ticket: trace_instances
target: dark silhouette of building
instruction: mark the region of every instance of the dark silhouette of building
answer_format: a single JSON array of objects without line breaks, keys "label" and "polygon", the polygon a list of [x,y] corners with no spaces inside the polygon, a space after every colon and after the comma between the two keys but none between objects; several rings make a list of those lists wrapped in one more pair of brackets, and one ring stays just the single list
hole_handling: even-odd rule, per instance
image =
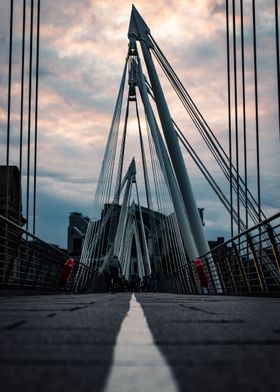
[{"label": "dark silhouette of building", "polygon": [[[24,226],[26,222],[25,218],[22,216],[21,183],[19,168],[15,166],[0,166],[0,214],[2,217],[0,220],[0,282],[3,283],[8,271],[10,275],[16,276],[18,267],[17,264],[17,256],[20,245],[22,233],[20,227]],[[9,222],[10,221],[17,225],[12,226]]]},{"label": "dark silhouette of building", "polygon": [[77,212],[73,212],[69,214],[68,236],[68,246],[67,244],[68,253],[73,256],[80,257],[85,236],[87,229],[89,218],[82,215],[81,213]]},{"label": "dark silhouette of building", "polygon": [[14,166],[0,166],[0,215],[4,216],[20,226],[24,226],[26,222],[25,218],[22,215],[22,205],[21,184],[20,173],[18,167]]}]

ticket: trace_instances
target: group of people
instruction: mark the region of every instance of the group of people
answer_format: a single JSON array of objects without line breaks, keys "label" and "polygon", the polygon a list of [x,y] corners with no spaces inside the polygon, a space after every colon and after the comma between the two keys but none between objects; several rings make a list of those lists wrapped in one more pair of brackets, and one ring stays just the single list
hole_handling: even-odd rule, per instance
[{"label": "group of people", "polygon": [[158,276],[157,272],[153,269],[151,272],[151,274],[143,276],[143,278],[140,285],[140,291],[146,292],[153,291],[157,291],[158,287]]},{"label": "group of people", "polygon": [[112,256],[114,257],[110,260],[109,267],[104,273],[106,284],[106,290],[113,292],[117,291],[124,292],[128,291],[133,292],[141,292],[157,291],[158,287],[158,276],[157,272],[153,269],[150,275],[144,275],[142,281],[138,274],[131,274],[130,279],[131,280],[127,280],[123,274],[122,276],[121,266],[117,257],[118,256]]}]

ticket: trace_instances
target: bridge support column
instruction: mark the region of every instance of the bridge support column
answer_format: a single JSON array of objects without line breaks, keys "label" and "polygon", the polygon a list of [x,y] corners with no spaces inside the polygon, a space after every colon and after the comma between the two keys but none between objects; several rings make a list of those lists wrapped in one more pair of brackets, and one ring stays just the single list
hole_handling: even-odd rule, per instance
[{"label": "bridge support column", "polygon": [[161,139],[161,137],[149,100],[143,74],[140,65],[138,74],[139,78],[139,87],[142,100],[154,143],[161,167],[166,177],[174,207],[183,241],[190,261],[198,257],[198,251],[194,242],[189,224],[177,184],[165,147]]},{"label": "bridge support column", "polygon": [[193,235],[199,254],[203,254],[209,251],[208,243],[204,232],[196,203],[190,181],[180,147],[178,141],[176,133],[174,129],[171,117],[165,99],[151,56],[146,44],[141,41],[141,45],[154,94],[158,112],[165,138],[166,143],[173,166],[180,191],[190,223]]},{"label": "bridge support column", "polygon": [[123,200],[123,202],[120,213],[118,224],[115,238],[113,250],[113,255],[115,255],[119,256],[120,247],[121,241],[124,235],[124,231],[126,226],[127,217],[129,201],[131,192],[132,177],[127,180],[127,183]]},{"label": "bridge support column", "polygon": [[[146,66],[152,87],[158,112],[167,146],[174,170],[180,191],[190,224],[194,242],[200,256],[210,251],[203,228],[187,171],[176,133],[173,125],[172,120],[161,86],[149,49],[153,47],[152,43],[148,36],[150,32],[148,27],[134,6],[133,5],[128,35],[131,42],[140,41],[141,46]],[[221,287],[214,263],[212,264],[211,269],[215,279],[216,285],[215,289],[221,293]]]}]

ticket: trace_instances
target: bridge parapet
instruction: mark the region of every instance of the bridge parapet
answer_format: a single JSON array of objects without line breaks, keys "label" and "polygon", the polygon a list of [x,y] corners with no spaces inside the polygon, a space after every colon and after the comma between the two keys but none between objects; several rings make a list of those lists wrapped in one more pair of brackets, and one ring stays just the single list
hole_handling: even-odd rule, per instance
[{"label": "bridge parapet", "polygon": [[[280,212],[265,221],[221,244],[200,257],[208,279],[208,286],[199,288],[200,284],[199,277],[193,263],[189,263],[171,271],[160,281],[160,290],[164,291],[191,294],[199,293],[210,294],[216,293],[211,266],[214,265],[218,273],[218,278],[221,283],[223,294],[250,294],[255,295],[280,294]],[[35,290],[61,292],[88,292],[105,291],[104,279],[101,274],[80,262],[76,262],[66,283],[61,280],[64,265],[70,256],[65,252],[57,247],[46,243],[37,237],[29,233],[19,226],[0,215],[0,289],[6,289]],[[77,274],[84,277],[77,286]]]},{"label": "bridge parapet", "polygon": [[[62,276],[65,271],[65,263],[70,257],[67,253],[56,246],[45,242],[28,232],[18,225],[4,217],[0,214],[0,289],[17,290],[34,290],[62,292],[73,291],[75,285],[77,270],[82,271],[87,278],[83,285],[79,285],[79,291],[83,292],[87,292],[91,291],[92,285],[88,284],[93,280],[88,278],[93,274],[88,267],[76,260],[75,265],[66,278]],[[98,276],[95,276],[94,285],[95,290],[100,289],[100,280]]]},{"label": "bridge parapet", "polygon": [[[223,294],[280,294],[280,212],[275,215],[214,248],[209,252],[200,256],[208,278],[208,287],[201,288],[201,292],[205,293],[216,294],[215,285],[211,271],[211,265],[215,265],[222,287]],[[185,281],[184,277],[191,269],[193,278],[196,283],[192,292],[196,292],[200,284],[198,275],[193,265],[184,265],[173,273],[165,283],[165,290],[185,293],[191,291],[186,289],[183,283]]]}]

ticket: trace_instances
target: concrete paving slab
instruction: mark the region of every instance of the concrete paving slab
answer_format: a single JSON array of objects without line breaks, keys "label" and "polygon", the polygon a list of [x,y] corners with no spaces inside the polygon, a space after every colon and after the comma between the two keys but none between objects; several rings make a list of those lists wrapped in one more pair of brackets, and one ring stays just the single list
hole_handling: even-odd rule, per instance
[{"label": "concrete paving slab", "polygon": [[[280,298],[264,298],[224,296],[203,296],[154,293],[136,293],[136,298],[142,307],[155,343],[165,359],[176,381],[180,391],[196,392],[243,391],[261,391],[278,392],[280,383],[279,365],[280,361]],[[59,391],[103,391],[112,364],[114,348],[119,331],[129,309],[130,293],[116,294],[29,296],[0,296],[0,370],[1,384],[5,392],[26,391],[54,392]],[[118,365],[127,371],[143,367],[152,369],[158,365],[148,343],[143,343],[140,347],[141,357],[125,356],[118,359]],[[132,385],[132,392],[145,392],[146,389]]]}]

